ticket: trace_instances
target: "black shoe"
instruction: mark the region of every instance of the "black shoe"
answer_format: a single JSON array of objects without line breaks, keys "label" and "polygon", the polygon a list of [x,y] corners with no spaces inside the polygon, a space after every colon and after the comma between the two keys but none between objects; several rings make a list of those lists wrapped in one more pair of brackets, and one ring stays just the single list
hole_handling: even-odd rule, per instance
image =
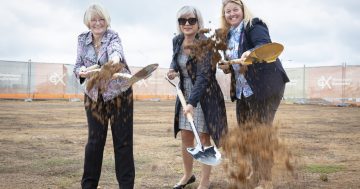
[{"label": "black shoe", "polygon": [[188,184],[194,183],[196,179],[194,175],[192,175],[186,184],[181,185],[180,183],[179,185],[179,183],[174,186],[173,189],[181,189],[185,188]]}]

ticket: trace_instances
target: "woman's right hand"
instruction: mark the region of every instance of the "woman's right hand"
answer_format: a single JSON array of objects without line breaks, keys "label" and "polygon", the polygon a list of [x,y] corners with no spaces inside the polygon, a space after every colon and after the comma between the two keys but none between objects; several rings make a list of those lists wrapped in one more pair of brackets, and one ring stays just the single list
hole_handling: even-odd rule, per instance
[{"label": "woman's right hand", "polygon": [[167,77],[171,80],[173,80],[178,74],[174,71],[176,70],[170,69],[169,70],[167,74]]},{"label": "woman's right hand", "polygon": [[80,71],[79,74],[80,77],[83,78],[88,78],[88,72],[86,71]]},{"label": "woman's right hand", "polygon": [[82,70],[79,72],[79,76],[83,78],[89,78],[94,74],[101,71],[99,70],[101,69],[94,69],[92,70],[86,71]]}]

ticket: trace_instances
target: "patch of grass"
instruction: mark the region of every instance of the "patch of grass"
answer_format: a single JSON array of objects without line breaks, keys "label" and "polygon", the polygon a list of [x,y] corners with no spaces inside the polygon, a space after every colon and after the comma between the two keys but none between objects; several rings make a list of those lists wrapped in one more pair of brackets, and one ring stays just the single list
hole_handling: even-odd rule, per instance
[{"label": "patch of grass", "polygon": [[305,170],[308,172],[313,173],[321,173],[326,174],[333,173],[341,171],[345,169],[345,167],[341,165],[321,165],[316,164],[312,165],[309,165],[305,166]]},{"label": "patch of grass", "polygon": [[172,144],[168,144],[165,146],[172,148],[180,148],[180,144],[174,144],[176,143]]},{"label": "patch of grass", "polygon": [[[78,179],[81,177],[77,178],[70,178],[64,177],[60,177],[58,178],[57,178],[55,182],[56,186],[57,186],[61,189],[65,189],[68,188],[74,183],[78,182]],[[79,184],[80,186],[80,181]]]},{"label": "patch of grass", "polygon": [[26,166],[20,165],[21,166],[14,165],[16,166],[9,164],[11,165],[7,164],[0,164],[0,174],[7,173],[5,174],[13,173],[17,173],[21,172],[24,168]]},{"label": "patch of grass", "polygon": [[53,158],[45,160],[44,162],[43,160],[44,165],[47,167],[63,166],[68,165],[73,163],[75,161],[72,159],[68,159],[61,157],[53,157]]},{"label": "patch of grass", "polygon": [[81,171],[80,171],[82,167],[81,160],[77,159],[68,159],[64,157],[52,157],[54,158],[39,160],[33,161],[29,167],[27,169],[33,173],[48,177],[53,176],[77,177],[81,175]]}]

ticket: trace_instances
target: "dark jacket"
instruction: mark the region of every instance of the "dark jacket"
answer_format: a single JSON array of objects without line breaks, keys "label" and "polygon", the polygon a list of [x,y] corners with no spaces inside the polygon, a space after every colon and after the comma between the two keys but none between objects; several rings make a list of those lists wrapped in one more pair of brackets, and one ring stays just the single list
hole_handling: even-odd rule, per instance
[{"label": "dark jacket", "polygon": [[[216,74],[216,67],[212,68],[211,63],[211,55],[209,54],[200,62],[198,62],[195,57],[190,57],[187,62],[186,65],[188,73],[191,78],[193,85],[193,87],[188,99],[188,103],[196,107],[197,103],[200,102],[202,109],[204,113],[205,123],[214,142],[218,147],[221,136],[227,132],[227,121],[225,105],[223,94],[215,76]],[[183,82],[183,76],[180,71],[180,68],[177,61],[179,53],[180,53],[182,44],[184,39],[184,35],[179,35],[173,38],[173,55],[171,64],[170,68],[180,73],[180,87],[182,91],[184,91]],[[175,139],[179,129],[179,116],[181,104],[178,97],[176,100],[175,112],[174,125],[174,129]],[[197,36],[198,39],[206,36],[201,37]]]},{"label": "dark jacket", "polygon": [[[274,63],[255,63],[248,65],[248,69],[245,74],[245,77],[254,94],[255,99],[259,100],[263,100],[271,96],[276,95],[284,95],[279,93],[284,86],[286,82],[289,82],[289,78],[288,78],[282,65],[278,58]],[[247,24],[244,30],[244,39],[239,44],[239,57],[241,57],[242,53],[248,50],[255,48],[264,44],[271,43],[269,32],[266,24],[258,18],[254,18],[252,21],[252,25]],[[236,98],[236,83],[234,71],[231,66],[231,82],[230,93],[231,99],[233,102]],[[230,36],[228,33],[228,40]]]}]

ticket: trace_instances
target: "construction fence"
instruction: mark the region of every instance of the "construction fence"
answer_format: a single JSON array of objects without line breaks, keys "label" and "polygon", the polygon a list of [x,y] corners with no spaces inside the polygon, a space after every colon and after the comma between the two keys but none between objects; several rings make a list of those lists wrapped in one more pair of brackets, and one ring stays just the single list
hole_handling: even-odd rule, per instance
[{"label": "construction fence", "polygon": [[[83,99],[83,90],[84,86],[80,85],[73,73],[73,69],[74,65],[68,64],[64,64],[33,62],[8,61],[0,60],[0,99],[46,99]],[[286,71],[291,81],[287,83],[284,98],[285,100],[300,103],[307,103],[314,102],[322,104],[351,104],[360,105],[360,66],[347,65],[343,64],[338,66],[307,67],[295,68],[285,68]],[[174,88],[163,78],[168,70],[167,68],[158,68],[148,79],[137,82],[133,87],[134,91],[134,96],[135,100],[152,99],[159,100],[174,99],[176,95]],[[230,75],[224,75],[220,69],[217,73],[217,78],[226,99],[230,99],[229,94]],[[131,72],[134,73],[140,69],[140,67],[130,67]]]}]

